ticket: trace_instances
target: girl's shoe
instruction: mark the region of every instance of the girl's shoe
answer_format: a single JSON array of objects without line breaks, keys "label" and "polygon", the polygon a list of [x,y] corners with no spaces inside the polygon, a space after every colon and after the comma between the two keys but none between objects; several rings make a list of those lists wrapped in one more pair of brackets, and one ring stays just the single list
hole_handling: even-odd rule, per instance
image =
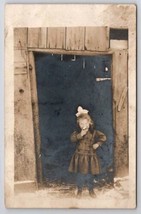
[{"label": "girl's shoe", "polygon": [[96,198],[96,195],[94,191],[93,190],[89,190],[89,194],[92,198]]},{"label": "girl's shoe", "polygon": [[77,194],[77,198],[81,198],[82,194],[82,189],[78,189]]}]

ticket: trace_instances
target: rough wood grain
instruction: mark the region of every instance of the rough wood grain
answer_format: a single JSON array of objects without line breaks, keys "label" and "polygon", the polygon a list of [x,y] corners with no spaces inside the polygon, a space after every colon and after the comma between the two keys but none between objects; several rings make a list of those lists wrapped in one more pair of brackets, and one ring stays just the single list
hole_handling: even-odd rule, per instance
[{"label": "rough wood grain", "polygon": [[28,47],[36,48],[39,47],[39,42],[40,28],[28,28]]},{"label": "rough wood grain", "polygon": [[23,73],[27,73],[27,50],[23,49],[14,49],[14,74],[20,73],[18,74],[25,72]]},{"label": "rough wood grain", "polygon": [[52,48],[61,49],[65,49],[65,28],[63,27],[51,27],[47,29],[47,48]]},{"label": "rough wood grain", "polygon": [[34,131],[35,143],[34,141],[35,145],[36,163],[37,177],[37,181],[40,183],[42,183],[42,170],[41,153],[41,141],[39,127],[39,115],[38,104],[37,89],[36,82],[35,65],[33,52],[29,52],[29,68],[30,78],[31,96],[32,103],[33,119]]},{"label": "rough wood grain", "polygon": [[84,50],[84,34],[85,28],[83,27],[68,27],[66,30],[66,49],[69,50]]},{"label": "rough wood grain", "polygon": [[121,96],[118,104],[118,111],[120,112],[122,109],[127,95],[127,87],[125,87],[122,93],[121,92]]},{"label": "rough wood grain", "polygon": [[109,55],[113,54],[114,51],[109,49],[108,51],[103,51],[101,52],[97,51],[93,51],[83,50],[84,51],[78,50],[68,50],[70,51],[62,49],[44,48],[46,49],[40,48],[35,48],[37,49],[32,48],[28,48],[29,51],[39,52],[43,53],[58,54],[66,54],[75,55],[79,55],[86,56],[84,55],[91,56],[95,56],[99,55],[99,52],[101,56],[102,55]]},{"label": "rough wood grain", "polygon": [[27,47],[27,28],[14,28],[14,49],[26,49]]},{"label": "rough wood grain", "polygon": [[14,154],[14,165],[15,171],[14,178],[15,176],[15,181],[35,180],[36,176],[35,163],[34,139],[33,130],[32,116],[31,101],[31,97],[29,83],[29,78],[26,73],[26,75],[15,75],[14,80],[14,86],[15,84],[14,93]]},{"label": "rough wood grain", "polygon": [[109,47],[109,29],[106,27],[86,27],[85,40],[85,49],[88,50],[104,51],[108,49]]},{"label": "rough wood grain", "polygon": [[14,75],[27,74],[27,66],[25,64],[21,63],[14,63]]},{"label": "rough wood grain", "polygon": [[39,33],[39,48],[46,48],[47,38],[47,28],[40,28]]},{"label": "rough wood grain", "polygon": [[126,40],[110,40],[110,48],[113,49],[117,49],[124,50],[125,48],[125,51],[128,47],[128,41]]},{"label": "rough wood grain", "polygon": [[[29,79],[27,75],[27,28],[15,28],[14,31],[14,73],[19,75],[14,75],[14,113],[15,117],[14,130],[14,154],[15,152],[14,158],[14,162],[15,172],[14,176],[16,181],[32,180],[34,181],[36,176],[35,163],[34,139],[33,132],[32,114],[31,103],[31,97],[29,83]],[[24,162],[25,164],[22,163]]]},{"label": "rough wood grain", "polygon": [[[114,119],[115,129],[115,163],[116,175],[120,175],[127,173],[128,163],[128,126],[127,128],[128,121],[127,117],[128,111],[127,105],[128,99],[127,94],[128,96],[127,89],[127,51],[123,50],[121,51],[116,51],[113,56],[113,75],[112,73],[113,81],[113,114],[115,115]],[[125,99],[123,101],[122,97],[123,98]],[[119,108],[120,106],[120,110],[119,112]]]},{"label": "rough wood grain", "polygon": [[27,63],[27,52],[28,51],[24,50],[20,49],[22,50],[14,50],[14,62],[22,62]]}]

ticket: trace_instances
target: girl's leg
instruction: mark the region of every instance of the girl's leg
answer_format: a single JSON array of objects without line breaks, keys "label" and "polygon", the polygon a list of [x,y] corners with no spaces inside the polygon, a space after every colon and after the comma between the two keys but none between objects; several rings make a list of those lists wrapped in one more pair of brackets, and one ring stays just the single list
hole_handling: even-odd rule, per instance
[{"label": "girl's leg", "polygon": [[84,187],[85,179],[85,175],[81,173],[78,173],[77,175],[76,182],[78,189],[81,189],[82,190],[83,185]]},{"label": "girl's leg", "polygon": [[89,192],[90,196],[94,198],[96,197],[96,193],[95,195],[93,188],[94,190],[94,176],[92,174],[88,174],[87,177],[87,185]]},{"label": "girl's leg", "polygon": [[87,178],[86,182],[87,180],[87,186],[89,191],[93,190],[94,186],[94,176],[91,174],[87,174],[86,180]]},{"label": "girl's leg", "polygon": [[80,173],[77,174],[76,182],[78,190],[77,193],[77,197],[81,197],[82,193],[82,189],[84,185],[85,181],[85,175]]}]

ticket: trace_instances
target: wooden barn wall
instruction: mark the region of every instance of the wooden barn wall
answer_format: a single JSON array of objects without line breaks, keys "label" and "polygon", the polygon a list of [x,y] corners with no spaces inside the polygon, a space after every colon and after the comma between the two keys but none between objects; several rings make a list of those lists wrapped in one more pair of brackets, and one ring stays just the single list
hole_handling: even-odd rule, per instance
[{"label": "wooden barn wall", "polygon": [[28,31],[28,47],[31,48],[38,48],[59,49],[70,50],[70,51],[74,50],[78,50],[83,51],[83,50],[94,51],[105,51],[109,49],[109,31],[108,27],[72,27],[64,28],[66,27],[61,27],[53,28],[55,27],[52,27],[48,28],[29,28]]},{"label": "wooden barn wall", "polygon": [[14,163],[15,167],[15,181],[34,181],[36,176],[35,155],[34,143],[33,122],[32,116],[31,95],[30,84],[29,79],[27,59],[27,30],[26,28],[22,28],[20,29],[15,29],[14,32],[14,64],[15,68],[14,89],[14,102],[15,124],[15,131],[14,135],[15,139],[15,143],[14,147],[15,155],[14,154],[15,159]]},{"label": "wooden barn wall", "polygon": [[117,176],[126,175],[128,172],[128,126],[127,128],[128,122],[128,96],[127,67],[128,63],[127,62],[127,50],[119,50],[114,53],[113,58],[113,108],[114,120],[115,140],[114,158],[115,166],[115,171]]},{"label": "wooden barn wall", "polygon": [[[31,73],[30,75],[29,60],[33,57],[28,57],[28,49],[51,49],[71,51],[90,51],[103,52],[109,50],[109,27],[71,27],[67,28],[63,27],[57,28],[14,28],[14,55],[15,77],[15,181],[31,180],[35,180],[37,176],[36,173],[35,146],[34,139],[37,137],[34,131],[33,120],[37,125],[37,120],[36,115],[33,114],[33,100],[32,88],[32,84],[30,81]],[[127,121],[127,50],[121,51],[115,51],[113,58],[113,97],[114,123],[116,143],[115,144],[115,164],[117,169],[116,173],[120,172],[122,168],[128,167],[128,151]]]}]

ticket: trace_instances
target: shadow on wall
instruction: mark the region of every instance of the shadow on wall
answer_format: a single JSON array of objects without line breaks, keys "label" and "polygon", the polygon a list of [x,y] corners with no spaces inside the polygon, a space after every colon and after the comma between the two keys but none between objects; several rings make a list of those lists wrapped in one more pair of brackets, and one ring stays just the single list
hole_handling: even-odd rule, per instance
[{"label": "shadow on wall", "polygon": [[[76,119],[75,114],[78,106],[80,105],[88,110],[95,123],[97,129],[103,131],[107,136],[107,141],[98,151],[101,160],[102,172],[105,173],[108,167],[113,164],[113,146],[114,140],[112,122],[112,106],[111,75],[111,63],[112,59],[110,55],[98,56],[87,56],[59,55],[35,53],[35,61],[37,81],[37,85],[39,108],[39,116],[41,140],[41,148],[44,180],[45,179],[50,182],[55,182],[74,183],[75,175],[68,172],[68,167],[73,153],[75,149],[75,145],[70,142],[70,135],[75,130],[76,124]],[[103,81],[95,81],[100,79],[102,77]]]}]

